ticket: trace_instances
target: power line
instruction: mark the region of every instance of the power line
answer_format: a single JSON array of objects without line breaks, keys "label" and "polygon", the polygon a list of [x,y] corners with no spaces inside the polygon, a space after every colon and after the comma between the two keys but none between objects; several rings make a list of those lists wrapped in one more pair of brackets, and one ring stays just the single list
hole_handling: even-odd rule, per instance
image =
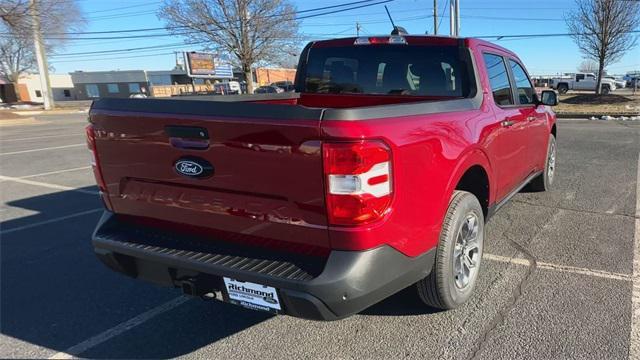
[{"label": "power line", "polygon": [[[55,37],[49,36],[44,36],[43,39],[48,40],[65,40],[69,41],[90,40],[107,40],[130,39],[153,38],[163,37],[167,37],[182,36],[197,33],[197,31],[188,31],[188,32],[173,34],[166,33],[160,34],[153,34],[133,35],[106,37],[91,37],[73,38],[69,38],[62,36]],[[0,34],[0,37],[11,37],[14,35],[6,34]]]},{"label": "power line", "polygon": [[[317,11],[335,8],[344,7],[344,6],[371,2],[377,0],[360,0],[353,2],[349,3],[345,3],[334,5],[326,6],[319,8],[304,10],[282,14],[275,14],[270,16],[266,16],[262,18],[264,18],[285,16],[290,15],[309,12]],[[148,14],[155,13],[158,11],[156,10],[152,10],[150,11],[133,12],[127,13],[106,15],[97,17],[89,18],[89,20],[99,20],[120,18],[125,17],[129,17]],[[388,0],[393,1],[395,0]]]},{"label": "power line", "polygon": [[[195,31],[187,31],[183,33],[169,33],[155,34],[129,35],[109,37],[85,37],[73,38],[49,36],[45,36],[44,39],[53,40],[66,40],[70,41],[85,40],[106,40],[129,39],[167,37],[180,36],[192,34],[198,32],[194,30]],[[509,18],[495,17],[473,16],[460,16],[463,18],[473,18],[512,21],[565,21],[562,19],[527,18]],[[96,32],[72,33],[57,33],[66,35],[77,34],[102,34],[117,33],[158,30],[163,30],[166,28],[150,28],[146,29],[140,29]],[[402,18],[397,21],[408,21],[421,20],[432,16],[430,15]],[[329,26],[342,26],[349,25],[349,23],[333,23],[331,24],[310,24],[308,25]],[[387,22],[389,20],[376,20],[372,21],[361,21],[360,24],[374,24]],[[0,37],[15,36],[14,34],[6,33],[0,33]],[[440,16],[438,27],[441,25],[446,7]],[[49,33],[50,35],[56,33]]]},{"label": "power line", "polygon": [[153,1],[153,2],[141,4],[132,5],[121,7],[107,9],[91,11],[86,13],[87,14],[101,13],[114,11],[128,9],[133,8],[150,6],[159,4],[162,1]]},{"label": "power line", "polygon": [[[337,5],[327,6],[319,8],[303,10],[299,12],[314,12],[320,10],[330,9],[339,7],[343,7],[340,9],[307,15],[297,18],[297,20],[327,15],[351,10],[366,7],[377,5],[394,1],[395,0],[362,0],[351,4],[363,4],[361,5],[344,8],[344,6],[350,5],[345,3]],[[196,33],[198,32],[194,30],[192,31],[188,31],[184,33],[164,34],[154,34],[132,35],[113,37],[90,37],[74,38],[70,39],[62,37],[45,37],[45,39],[52,40],[67,40],[71,41],[84,40],[103,40],[126,39],[142,38],[165,37],[181,36]],[[174,27],[177,28],[186,28],[186,26]],[[0,34],[0,36],[7,36],[7,34]],[[63,33],[67,35],[72,33]],[[277,16],[285,16],[280,14]]]},{"label": "power line", "polygon": [[139,50],[154,49],[167,48],[171,47],[192,45],[203,44],[207,42],[186,43],[182,42],[182,43],[167,44],[151,46],[130,48],[98,51],[85,52],[81,52],[61,54],[55,55],[56,57],[65,56],[89,55],[98,54],[107,54],[112,53],[127,52]]},{"label": "power line", "polygon": [[449,0],[448,0],[445,2],[445,6],[443,8],[442,13],[439,20],[438,27],[439,28],[441,28],[441,24],[444,17],[445,12],[447,7],[449,7]]},{"label": "power line", "polygon": [[[53,57],[73,57],[91,55],[98,55],[120,53],[125,53],[151,49],[160,49],[193,45],[207,44],[209,42],[203,41],[199,42],[162,44],[153,46],[137,47],[97,51],[80,52],[50,55]],[[307,40],[311,38],[324,37],[340,35],[352,29],[350,28],[343,31],[331,33],[319,33],[303,34],[299,37],[276,37],[276,39],[292,39]]]},{"label": "power line", "polygon": [[98,21],[114,19],[132,17],[136,17],[142,15],[148,15],[157,13],[157,10],[153,9],[155,10],[149,10],[141,11],[116,14],[105,15],[93,17],[88,17],[87,20],[94,21]]},{"label": "power line", "polygon": [[[186,26],[168,26],[166,27],[142,28],[136,29],[101,31],[79,32],[51,32],[47,35],[79,35],[104,34],[138,32],[154,31],[172,29],[189,28]],[[362,0],[354,2],[338,4],[334,5],[302,10],[283,14],[278,14],[262,17],[260,18],[265,18],[278,17],[318,11],[343,7],[351,5],[371,3],[372,2],[381,0]],[[365,6],[359,6],[357,7],[344,9],[340,9],[340,11],[345,11],[360,8]],[[324,15],[326,14],[313,14],[313,16],[306,16],[303,18],[307,18]],[[377,5],[378,3],[366,5],[369,6]],[[381,3],[388,2],[395,0],[388,0]]]},{"label": "power line", "polygon": [[[98,51],[82,52],[70,53],[55,55],[51,55],[58,58],[63,57],[69,57],[89,55],[98,55],[122,53],[136,52],[136,51],[152,49],[165,49],[175,47],[180,47],[192,45],[200,45],[208,42],[195,42],[193,43],[178,43],[157,45],[153,46],[139,47]],[[495,39],[499,41],[504,39],[521,40],[534,38],[555,37],[561,37],[579,35],[589,35],[589,33],[553,33],[551,34],[526,34],[504,35],[491,35],[473,36],[474,38],[487,39]],[[307,39],[316,36],[325,36],[338,35],[341,33],[330,33],[326,34],[308,34],[304,35]],[[640,33],[640,30],[628,32],[629,33]]]},{"label": "power line", "polygon": [[[154,56],[171,55],[175,54],[173,53],[175,52],[167,52],[163,53],[154,53],[150,54],[138,55],[119,57],[106,57],[86,59],[83,59],[83,63],[85,61],[95,61],[114,60],[125,59],[138,58]],[[54,60],[50,62],[57,63],[61,63],[76,62],[79,60]]]},{"label": "power line", "polygon": [[[575,36],[582,35],[597,35],[597,33],[583,32],[585,33],[558,33],[536,34],[526,34],[504,35],[490,35],[476,36],[472,36],[473,38],[486,39],[491,39],[495,38],[496,40],[509,39],[527,39],[534,38],[557,37]],[[628,34],[640,33],[640,30],[636,30],[623,33]]]}]

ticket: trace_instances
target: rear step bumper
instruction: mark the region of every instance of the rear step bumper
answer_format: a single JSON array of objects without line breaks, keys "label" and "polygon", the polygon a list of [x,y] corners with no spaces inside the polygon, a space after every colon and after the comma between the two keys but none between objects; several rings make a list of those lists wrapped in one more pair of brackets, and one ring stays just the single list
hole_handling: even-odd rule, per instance
[{"label": "rear step bumper", "polygon": [[331,251],[328,258],[280,254],[261,249],[236,247],[232,245],[213,245],[212,241],[182,234],[173,234],[147,227],[135,226],[121,222],[112,213],[105,211],[93,235],[94,250],[99,259],[112,270],[137,278],[166,286],[181,287],[195,296],[224,290],[222,276],[274,287],[278,290],[284,313],[293,316],[318,320],[336,320],[359,312],[419,280],[430,273],[434,260],[435,249],[417,257],[409,258],[387,245],[364,251]]}]

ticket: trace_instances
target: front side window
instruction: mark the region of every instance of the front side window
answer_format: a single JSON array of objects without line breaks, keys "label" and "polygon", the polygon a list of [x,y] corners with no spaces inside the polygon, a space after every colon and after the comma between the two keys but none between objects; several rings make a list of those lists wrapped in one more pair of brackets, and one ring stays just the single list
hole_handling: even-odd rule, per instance
[{"label": "front side window", "polygon": [[343,46],[311,48],[305,74],[304,92],[312,93],[393,95],[452,97],[467,97],[471,93],[467,67],[456,46],[416,46],[386,45],[366,46]]},{"label": "front side window", "polygon": [[526,73],[520,64],[510,59],[510,64],[514,78],[515,83],[517,90],[518,99],[520,104],[533,104],[535,100],[534,101],[535,92],[533,87]]},{"label": "front side window", "polygon": [[510,84],[506,66],[502,56],[486,53],[483,56],[495,103],[501,106],[513,105],[514,103]]}]

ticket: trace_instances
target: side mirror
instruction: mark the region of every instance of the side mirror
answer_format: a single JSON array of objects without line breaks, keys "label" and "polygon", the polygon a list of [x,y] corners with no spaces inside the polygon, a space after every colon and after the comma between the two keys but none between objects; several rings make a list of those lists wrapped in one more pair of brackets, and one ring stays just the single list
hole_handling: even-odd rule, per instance
[{"label": "side mirror", "polygon": [[540,104],[550,106],[556,106],[558,103],[558,98],[556,92],[552,90],[543,90],[541,93],[541,99],[539,102]]}]

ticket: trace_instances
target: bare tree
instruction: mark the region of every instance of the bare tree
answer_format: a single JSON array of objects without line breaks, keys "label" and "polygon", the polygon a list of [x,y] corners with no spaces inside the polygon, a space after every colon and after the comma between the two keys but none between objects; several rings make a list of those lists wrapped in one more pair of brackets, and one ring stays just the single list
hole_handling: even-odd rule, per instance
[{"label": "bare tree", "polygon": [[186,37],[190,43],[199,43],[211,50],[227,52],[234,55],[246,78],[248,91],[252,93],[254,88],[252,72],[252,68],[255,64],[277,62],[282,56],[291,53],[297,43],[299,23],[295,18],[295,7],[287,0],[189,0],[179,1],[166,0],[157,15],[166,21],[167,29],[174,34]]},{"label": "bare tree", "polygon": [[[0,0],[0,77],[15,85],[24,73],[35,70],[36,66],[32,29],[31,0]],[[50,54],[62,48],[69,39],[69,32],[81,30],[86,23],[79,8],[74,0],[38,0],[38,13],[42,31],[45,35],[44,44],[46,52]]]},{"label": "bare tree", "polygon": [[579,72],[590,73],[597,73],[598,71],[598,63],[592,60],[588,59],[587,60],[583,60],[577,68]]},{"label": "bare tree", "polygon": [[26,1],[2,0],[0,3],[0,21],[5,25],[14,30],[23,29],[26,24],[25,20],[29,14],[29,7]]},{"label": "bare tree", "polygon": [[13,84],[17,84],[21,75],[28,71],[33,70],[36,62],[33,47],[33,43],[31,39],[27,39],[17,36],[7,39],[0,39],[0,75],[7,81]]},{"label": "bare tree", "polygon": [[606,66],[616,62],[628,51],[636,45],[637,38],[632,32],[640,26],[640,1],[634,0],[576,0],[576,9],[570,12],[566,18],[566,22],[574,40],[582,53],[588,58],[598,63],[598,76],[596,88],[596,94],[600,94],[601,88],[601,80]]}]

